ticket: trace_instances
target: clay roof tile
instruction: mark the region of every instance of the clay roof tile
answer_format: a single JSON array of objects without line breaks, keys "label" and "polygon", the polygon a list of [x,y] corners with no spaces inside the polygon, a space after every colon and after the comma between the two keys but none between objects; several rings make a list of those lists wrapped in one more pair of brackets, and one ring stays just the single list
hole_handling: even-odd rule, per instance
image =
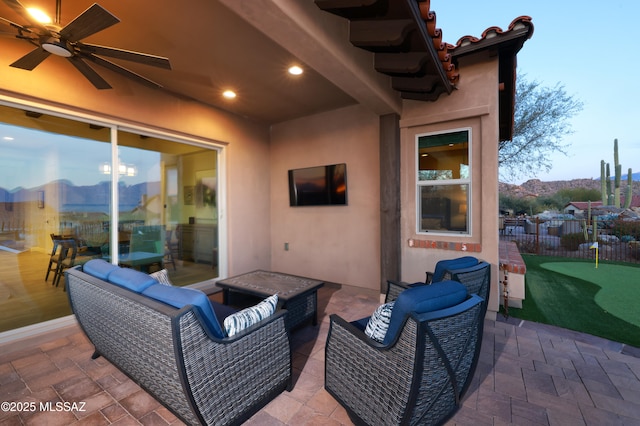
[{"label": "clay roof tile", "polygon": [[442,41],[443,34],[441,29],[436,27],[436,12],[429,10],[431,1],[424,1],[419,4],[420,14],[421,17],[424,21],[429,35],[432,39],[433,45],[438,54],[438,57],[450,83],[453,85],[459,80],[459,76],[455,70],[455,66],[451,61],[451,55],[448,53],[451,45]]},{"label": "clay roof tile", "polygon": [[516,18],[509,24],[507,31],[503,31],[500,27],[494,26],[487,28],[482,34],[480,38],[475,37],[470,35],[466,35],[460,38],[456,43],[455,48],[468,45],[473,43],[477,43],[487,39],[502,35],[515,30],[519,30],[525,28],[525,26],[529,25],[531,29],[529,33],[529,39],[533,33],[532,17],[524,15]]}]

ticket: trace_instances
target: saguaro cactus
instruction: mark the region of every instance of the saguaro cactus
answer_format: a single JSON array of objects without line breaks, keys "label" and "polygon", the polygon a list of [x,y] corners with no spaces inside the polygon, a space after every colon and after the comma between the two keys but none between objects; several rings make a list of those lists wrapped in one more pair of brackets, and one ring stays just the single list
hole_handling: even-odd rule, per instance
[{"label": "saguaro cactus", "polygon": [[633,180],[632,173],[632,168],[628,168],[627,180],[627,184],[625,202],[624,208],[629,209],[631,205],[632,197],[633,196],[632,191]]},{"label": "saguaro cactus", "polygon": [[614,206],[618,208],[620,207],[620,193],[621,171],[621,165],[619,164],[618,149],[618,141],[616,138],[614,141],[614,165],[615,169],[614,186]]},{"label": "saguaro cactus", "polygon": [[[614,170],[615,174],[613,182],[611,181],[610,172],[610,165],[601,160],[601,193],[603,204],[608,205],[612,205],[618,208],[621,206],[621,192],[620,185],[622,172],[622,167],[619,162],[618,147],[618,140],[614,138]],[[632,195],[632,170],[629,168],[627,181],[628,179],[627,195],[625,201],[625,208],[629,208]]]},{"label": "saguaro cactus", "polygon": [[606,205],[612,205],[613,198],[611,182],[610,175],[610,167],[609,163],[606,163],[606,178],[607,196],[607,200]]},{"label": "saguaro cactus", "polygon": [[607,183],[605,171],[605,161],[601,159],[601,197],[603,206],[608,204],[607,191]]}]

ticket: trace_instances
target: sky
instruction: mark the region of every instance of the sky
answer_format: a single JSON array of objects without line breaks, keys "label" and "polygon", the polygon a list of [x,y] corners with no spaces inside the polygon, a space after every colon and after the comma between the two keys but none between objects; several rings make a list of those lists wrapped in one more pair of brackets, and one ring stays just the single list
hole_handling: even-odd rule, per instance
[{"label": "sky", "polygon": [[638,17],[640,13],[640,0],[585,1],[571,0],[431,0],[431,10],[436,12],[436,26],[443,31],[443,40],[454,45],[462,36],[471,35],[479,38],[485,29],[496,25],[506,31],[513,20],[522,15],[531,16],[534,27],[533,36],[524,45],[517,58],[518,72],[526,75],[527,80],[540,82],[542,86],[553,88],[559,82],[567,93],[583,103],[583,109],[569,121],[573,132],[562,140],[569,144],[566,155],[552,154],[552,169],[547,173],[542,171],[535,176],[521,177],[512,183],[518,184],[533,178],[545,181],[585,178],[600,178],[600,160],[611,164],[613,174],[613,141],[618,138],[620,162],[624,176],[631,167],[634,173],[640,172],[640,132],[636,127],[640,118],[640,49],[637,45]]},{"label": "sky", "polygon": [[[0,188],[14,190],[19,187],[31,189],[56,180],[65,179],[78,186],[92,185],[109,180],[110,176],[102,174],[98,168],[110,159],[111,149],[109,144],[88,139],[32,129],[28,129],[0,123],[0,151],[5,155],[0,158]],[[119,146],[120,159],[123,163],[136,166],[137,176],[121,176],[120,180],[129,185],[160,180],[159,153],[125,146]],[[14,139],[6,140],[6,135]]]},{"label": "sky", "polygon": [[569,121],[574,133],[564,138],[564,142],[568,143],[567,156],[560,154],[552,155],[553,168],[547,173],[542,171],[535,176],[526,176],[509,183],[521,183],[533,177],[544,181],[584,178],[600,178],[600,160],[613,164],[613,140],[618,139],[620,161],[624,175],[630,167],[635,173],[640,172],[640,132],[635,127],[640,118],[640,49],[637,45],[635,34],[640,14],[640,0],[611,0],[607,2],[588,0],[431,0],[431,10],[436,12],[436,26],[443,31],[443,40],[454,45],[464,35],[479,37],[485,29],[494,26],[507,30],[510,23],[521,15],[531,16],[534,27],[533,37],[526,41],[518,56],[518,72],[525,74],[527,79],[538,81],[543,86],[552,88],[560,83],[567,93],[584,104],[583,110]]}]

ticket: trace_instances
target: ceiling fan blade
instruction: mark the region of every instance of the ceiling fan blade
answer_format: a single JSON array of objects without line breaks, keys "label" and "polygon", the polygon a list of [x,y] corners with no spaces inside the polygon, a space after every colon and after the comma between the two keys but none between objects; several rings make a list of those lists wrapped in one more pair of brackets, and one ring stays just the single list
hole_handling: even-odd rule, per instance
[{"label": "ceiling fan blade", "polygon": [[11,64],[9,65],[12,67],[18,68],[31,71],[48,57],[50,57],[50,53],[39,47],[24,56]]},{"label": "ceiling fan blade", "polygon": [[112,88],[100,75],[87,64],[83,60],[76,56],[71,57],[67,58],[75,68],[79,71],[98,89],[108,89]]},{"label": "ceiling fan blade", "polygon": [[146,86],[156,89],[158,88],[162,88],[163,86],[147,78],[140,75],[121,66],[102,58],[95,56],[90,56],[85,57],[89,60],[97,64]]},{"label": "ceiling fan blade", "polygon": [[[75,42],[87,37],[120,22],[120,20],[98,4],[94,4],[86,10],[67,25],[59,31],[60,36],[70,42]],[[6,1],[18,1],[16,0],[3,0]]]},{"label": "ceiling fan blade", "polygon": [[0,18],[0,34],[16,35],[15,27],[14,29],[9,21],[7,21],[2,18]]},{"label": "ceiling fan blade", "polygon": [[31,33],[32,31],[27,28],[20,25],[4,18],[0,17],[0,31],[3,31],[8,33],[10,32],[14,34],[15,34],[16,30],[23,31],[21,32]]},{"label": "ceiling fan blade", "polygon": [[50,31],[42,24],[33,18],[22,4],[17,0],[2,0],[6,4],[28,22],[31,26],[39,28],[47,34],[50,34]]},{"label": "ceiling fan blade", "polygon": [[77,46],[82,53],[99,55],[148,65],[170,70],[171,66],[170,62],[168,58],[142,53],[115,48],[83,43],[81,43]]}]

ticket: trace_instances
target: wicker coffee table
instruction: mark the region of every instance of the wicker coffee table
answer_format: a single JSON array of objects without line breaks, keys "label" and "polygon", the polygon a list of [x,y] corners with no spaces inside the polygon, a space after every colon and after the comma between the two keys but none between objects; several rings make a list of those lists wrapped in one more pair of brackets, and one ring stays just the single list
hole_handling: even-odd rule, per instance
[{"label": "wicker coffee table", "polygon": [[277,293],[280,306],[288,311],[286,319],[287,329],[293,329],[310,319],[313,325],[317,325],[317,290],[324,285],[324,282],[303,277],[275,272],[258,270],[221,280],[216,283],[223,290],[223,304],[229,304],[229,292],[234,292],[261,297],[267,297]]}]

